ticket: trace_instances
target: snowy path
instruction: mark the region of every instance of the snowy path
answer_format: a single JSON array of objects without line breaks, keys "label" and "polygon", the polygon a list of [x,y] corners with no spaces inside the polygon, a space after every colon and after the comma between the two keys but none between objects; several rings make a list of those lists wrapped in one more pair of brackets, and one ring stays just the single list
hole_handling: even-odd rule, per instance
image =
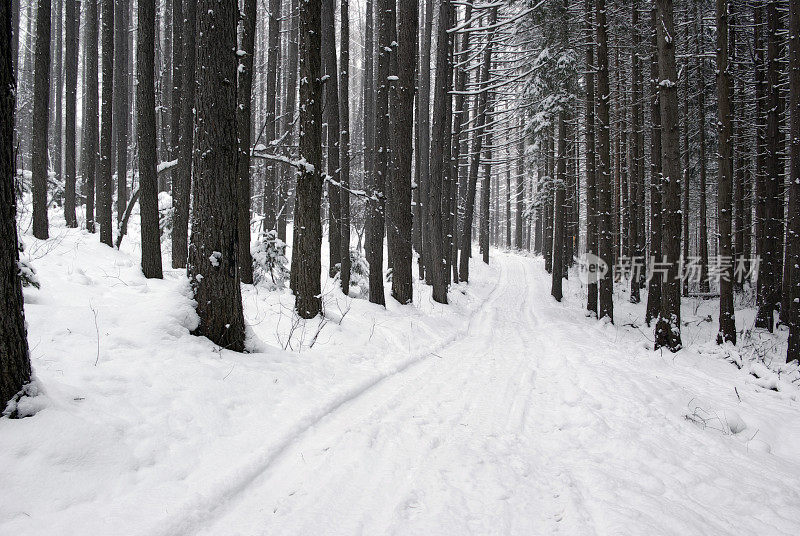
[{"label": "snowy path", "polygon": [[166,528],[164,534],[174,534],[178,526],[188,534],[581,534],[796,534],[798,523],[797,465],[756,453],[722,435],[712,435],[665,411],[673,405],[675,383],[659,374],[638,373],[625,356],[602,357],[613,341],[604,341],[601,325],[586,333],[547,296],[546,281],[529,260],[503,256],[503,273],[497,290],[473,320],[466,336],[437,353],[382,381],[330,413],[284,446],[255,478],[199,515],[190,523]]},{"label": "snowy path", "polygon": [[[648,348],[649,330],[624,325],[640,323],[641,309],[618,300],[618,326],[585,318],[578,282],[565,282],[565,302],[555,303],[541,260],[494,252],[491,268],[474,261],[471,284],[452,286],[448,307],[431,303],[429,288],[418,284],[412,307],[390,302],[387,309],[328,292],[326,323],[316,347],[309,344],[316,320],[296,332],[292,351],[279,350],[289,338],[291,295],[247,287],[245,309],[253,334],[254,353],[235,355],[189,333],[195,319],[183,272],[168,270],[164,281],[144,280],[136,253],[112,251],[84,232],[64,231],[46,243],[29,239],[28,248],[44,284],[24,291],[34,367],[44,389],[35,418],[0,421],[0,534],[136,536],[477,535],[746,535],[800,535],[800,391],[786,375],[776,380],[733,366],[715,344],[700,346],[714,326],[688,304],[687,348],[676,355],[655,353]],[[740,423],[741,432],[730,433],[730,423]],[[703,427],[686,416],[707,419]]]}]

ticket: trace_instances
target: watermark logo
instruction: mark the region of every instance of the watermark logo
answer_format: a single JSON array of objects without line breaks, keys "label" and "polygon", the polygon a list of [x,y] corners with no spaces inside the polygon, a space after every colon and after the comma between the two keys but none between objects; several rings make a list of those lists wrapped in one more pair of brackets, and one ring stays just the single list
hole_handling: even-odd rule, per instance
[{"label": "watermark logo", "polygon": [[587,253],[579,258],[579,278],[582,283],[587,284],[597,284],[609,271],[609,265],[601,258],[591,253]]}]

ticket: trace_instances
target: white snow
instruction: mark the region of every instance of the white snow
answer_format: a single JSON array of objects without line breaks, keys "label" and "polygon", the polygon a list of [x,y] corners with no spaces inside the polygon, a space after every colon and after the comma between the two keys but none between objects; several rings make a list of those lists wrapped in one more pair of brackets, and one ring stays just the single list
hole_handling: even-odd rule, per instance
[{"label": "white snow", "polygon": [[758,365],[730,348],[700,344],[710,326],[702,303],[684,314],[686,349],[677,354],[653,352],[640,316],[644,306],[620,305],[615,324],[588,319],[583,313],[584,291],[575,277],[566,282],[564,303],[553,302],[541,260],[493,251],[491,269],[473,258],[471,283],[453,286],[448,307],[431,302],[429,286],[415,284],[414,305],[401,306],[387,297],[387,309],[343,296],[331,279],[323,278],[324,318],[302,323],[293,318],[291,293],[243,285],[250,354],[234,354],[189,333],[198,324],[184,271],[165,269],[165,280],[144,280],[139,267],[138,217],[134,214],[122,253],[99,244],[96,235],[54,226],[49,242],[25,236],[25,258],[36,269],[42,288],[25,288],[29,337],[40,396],[29,400],[34,417],[0,422],[0,534],[53,535],[153,535],[464,534],[797,535],[800,531],[800,419],[795,370]]}]

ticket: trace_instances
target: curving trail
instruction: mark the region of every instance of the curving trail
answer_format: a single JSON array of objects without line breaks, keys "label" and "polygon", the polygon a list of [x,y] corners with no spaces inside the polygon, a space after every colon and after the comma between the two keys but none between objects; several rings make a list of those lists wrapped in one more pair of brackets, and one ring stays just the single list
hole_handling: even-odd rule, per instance
[{"label": "curving trail", "polygon": [[777,462],[756,456],[724,436],[716,437],[687,423],[675,408],[681,387],[658,372],[642,371],[608,337],[602,325],[582,319],[550,299],[547,281],[533,260],[501,255],[502,277],[494,294],[473,319],[465,337],[377,383],[337,407],[283,445],[252,478],[188,523],[168,530],[174,534],[232,535],[473,534],[791,534],[797,529],[798,491],[792,473]]}]

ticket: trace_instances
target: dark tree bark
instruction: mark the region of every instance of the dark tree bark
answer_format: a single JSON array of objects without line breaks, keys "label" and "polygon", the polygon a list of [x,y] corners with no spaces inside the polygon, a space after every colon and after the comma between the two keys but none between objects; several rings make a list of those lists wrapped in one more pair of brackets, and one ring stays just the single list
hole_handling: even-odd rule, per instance
[{"label": "dark tree bark", "polygon": [[102,10],[102,100],[100,128],[100,148],[99,181],[97,192],[97,219],[101,226],[100,231],[100,241],[109,246],[113,246],[113,219],[112,215],[113,179],[112,153],[113,91],[114,37],[114,9],[113,0],[101,0]]},{"label": "dark tree bark", "polygon": [[[492,144],[492,129],[486,129],[485,134],[485,143],[483,160],[484,164],[484,174],[481,193],[480,247],[483,262],[489,264],[489,252],[491,237],[490,219],[491,211],[490,207],[492,180],[491,176]],[[486,116],[486,123],[491,125],[493,114],[493,104],[491,95],[487,95]],[[499,203],[499,191],[495,196],[496,203]],[[499,185],[495,184],[496,190]],[[500,212],[497,209],[495,213]]]},{"label": "dark tree bark", "polygon": [[655,349],[663,347],[675,352],[681,349],[680,302],[680,271],[679,260],[681,251],[681,222],[680,199],[681,188],[678,103],[677,86],[677,73],[675,59],[676,35],[673,17],[673,0],[657,0],[657,26],[659,73],[659,95],[662,130],[662,161],[664,181],[664,220],[662,242],[662,252],[668,268],[665,278],[662,282],[662,292],[661,307],[655,329]]},{"label": "dark tree bark", "polygon": [[610,147],[609,99],[610,95],[608,53],[608,24],[606,18],[606,0],[595,0],[595,19],[597,26],[597,122],[598,134],[597,145],[599,157],[597,172],[598,207],[598,246],[599,256],[608,266],[608,272],[599,277],[599,318],[607,317],[613,322],[613,277],[611,271],[613,252],[613,231],[611,226],[612,198]]},{"label": "dark tree bark", "polygon": [[[295,138],[290,134],[294,130],[297,92],[298,58],[298,35],[297,12],[298,0],[291,0],[290,7],[291,15],[288,19],[289,28],[288,35],[286,69],[286,85],[284,103],[283,123],[282,132],[287,135],[289,141],[293,142]],[[277,230],[279,239],[286,242],[287,238],[286,234],[289,204],[290,179],[291,173],[286,173],[278,188],[279,200]]]},{"label": "dark tree bark", "polygon": [[241,27],[239,47],[239,62],[237,88],[237,122],[238,134],[237,187],[238,209],[237,220],[239,267],[239,273],[242,284],[253,284],[253,263],[250,250],[250,206],[251,187],[250,180],[251,124],[251,108],[256,25],[257,5],[256,0],[245,0],[241,14]]},{"label": "dark tree bark", "polygon": [[197,60],[196,131],[197,151],[195,157],[194,205],[187,272],[191,283],[200,321],[193,334],[207,337],[218,346],[238,352],[244,351],[245,331],[238,270],[237,195],[237,174],[236,77],[237,73],[236,38],[238,8],[236,0],[198,0],[197,5]]},{"label": "dark tree bark", "polygon": [[716,0],[717,51],[716,58],[718,112],[719,165],[718,186],[719,249],[720,277],[720,306],[719,329],[717,340],[719,344],[726,342],[736,343],[736,334],[733,295],[733,274],[732,217],[733,149],[732,141],[733,131],[731,108],[732,92],[728,56],[729,0]]},{"label": "dark tree bark", "polygon": [[448,60],[452,37],[447,31],[453,19],[450,0],[442,0],[440,4],[439,19],[437,23],[437,44],[436,48],[434,98],[431,140],[439,140],[430,147],[429,174],[429,188],[426,211],[428,223],[430,227],[429,240],[431,262],[425,266],[433,285],[433,300],[439,303],[447,303],[447,258],[449,250],[444,232],[443,212],[447,204],[443,194],[444,181],[447,175],[445,168],[449,161],[450,154],[445,155],[442,146],[446,135],[448,118],[447,108],[449,86],[451,81],[448,75]]},{"label": "dark tree bark", "polygon": [[196,30],[196,2],[188,1],[183,5],[184,20],[182,34],[182,74],[181,109],[179,126],[180,130],[180,142],[178,150],[178,164],[173,174],[172,182],[173,190],[173,199],[172,262],[172,268],[185,268],[187,263],[188,249],[188,228],[194,145],[195,94],[197,85],[196,76]]},{"label": "dark tree bark", "polygon": [[518,145],[515,200],[516,204],[515,209],[515,224],[514,247],[519,250],[524,249],[524,231],[523,216],[524,208],[525,186],[525,128],[520,121],[521,136]]},{"label": "dark tree bark", "polygon": [[[688,52],[689,42],[689,26],[688,21],[684,26],[683,38],[685,42],[684,47],[687,52],[684,56],[682,68],[685,74],[685,79],[682,106],[682,137],[683,177],[682,200],[682,238],[682,251],[683,257],[687,262],[689,258],[690,232],[690,207],[691,173],[690,163],[691,153],[689,142],[690,121],[689,106],[690,93],[695,89],[691,86],[690,67],[690,56]],[[689,278],[683,272],[682,296],[689,297]],[[662,200],[664,191],[663,174],[662,175]]]},{"label": "dark tree bark", "polygon": [[128,42],[129,24],[128,13],[129,9],[128,0],[116,0],[115,4],[114,27],[115,38],[114,53],[114,93],[113,97],[114,117],[114,125],[116,144],[117,194],[117,223],[121,221],[127,205],[128,189],[127,185],[128,151],[128,111],[129,107],[128,94]]},{"label": "dark tree bark", "polygon": [[698,101],[698,107],[699,123],[698,127],[699,167],[700,192],[699,199],[699,254],[700,274],[699,289],[701,293],[708,293],[710,289],[708,274],[709,255],[708,244],[707,190],[706,136],[706,125],[705,82],[704,69],[705,61],[703,57],[704,52],[703,41],[704,30],[703,13],[699,13],[699,34],[696,40],[696,69],[699,82]]},{"label": "dark tree bark", "polygon": [[385,192],[388,167],[389,128],[388,113],[388,82],[391,45],[390,16],[391,3],[387,0],[378,0],[375,21],[377,28],[377,46],[378,54],[375,78],[374,131],[373,159],[374,166],[368,190],[370,197],[367,203],[366,239],[366,259],[370,267],[369,276],[369,300],[373,303],[384,305],[385,301],[383,281],[383,244],[385,220]]},{"label": "dark tree bark", "polygon": [[5,409],[8,402],[15,398],[31,379],[31,369],[24,313],[22,288],[18,272],[18,240],[16,226],[16,199],[14,183],[14,120],[16,85],[11,43],[12,0],[3,0],[0,4],[0,357],[0,414]]},{"label": "dark tree bark", "polygon": [[544,206],[543,219],[543,251],[545,259],[545,269],[547,273],[552,273],[553,249],[553,197],[554,191],[553,186],[555,171],[554,141],[553,126],[546,129],[545,142],[547,146],[546,151],[546,181],[544,185],[544,189],[543,202]]},{"label": "dark tree bark", "polygon": [[[754,76],[756,156],[755,161],[755,186],[754,190],[755,208],[755,216],[756,254],[759,258],[761,263],[764,259],[765,212],[766,208],[765,193],[766,183],[766,109],[765,105],[766,95],[766,82],[764,68],[764,43],[762,35],[763,27],[763,4],[756,1],[753,5],[753,64]],[[757,281],[757,300],[760,307],[764,297],[764,279],[761,275],[761,270],[759,266],[759,275]]]},{"label": "dark tree bark", "polygon": [[295,203],[295,220],[293,228],[293,240],[294,250],[291,268],[291,285],[296,297],[295,310],[301,318],[312,318],[321,312],[321,247],[322,235],[320,215],[322,187],[321,146],[322,99],[321,62],[321,0],[302,0],[300,7],[299,22],[300,50],[300,157],[303,164],[299,167]]},{"label": "dark tree bark", "polygon": [[55,27],[52,42],[53,55],[52,60],[52,81],[54,85],[50,92],[53,100],[52,140],[51,144],[52,148],[51,163],[55,173],[56,182],[62,182],[62,165],[63,145],[62,134],[63,128],[64,82],[63,55],[64,49],[63,44],[64,32],[63,23],[64,9],[63,0],[56,0],[53,9],[54,23]]},{"label": "dark tree bark", "polygon": [[169,159],[174,161],[178,156],[181,132],[180,125],[183,78],[182,66],[184,53],[183,48],[183,23],[184,19],[183,6],[183,0],[172,0],[171,35],[172,33],[171,80],[172,84],[170,94],[171,98],[170,109],[171,114],[170,123],[170,132],[171,136],[170,143]]},{"label": "dark tree bark", "polygon": [[566,142],[566,124],[565,113],[562,109],[558,114],[558,150],[556,176],[554,184],[554,203],[552,269],[551,295],[560,302],[563,297],[562,284],[565,270],[564,259],[565,218],[566,212],[565,196],[567,147]]},{"label": "dark tree bark", "polygon": [[327,186],[329,209],[328,214],[329,262],[329,276],[334,277],[336,270],[336,266],[341,264],[341,242],[340,159],[339,148],[340,126],[338,95],[338,73],[336,47],[336,27],[334,18],[335,0],[322,0],[322,49],[324,73],[326,77],[325,85],[324,112],[323,122],[327,125],[327,175],[329,179]]},{"label": "dark tree bark", "polygon": [[[276,139],[277,126],[276,119],[276,101],[278,70],[278,58],[280,46],[279,34],[280,0],[269,0],[266,85],[264,141],[268,144]],[[274,162],[267,161],[265,167],[264,193],[263,197],[264,209],[264,221],[263,225],[265,230],[271,230],[277,227],[276,193],[277,185],[277,167]]]},{"label": "dark tree bark", "polygon": [[340,161],[340,180],[341,184],[340,193],[340,231],[341,235],[340,248],[341,267],[340,274],[341,289],[345,295],[349,294],[351,265],[350,254],[350,201],[349,197],[350,179],[350,155],[349,86],[349,42],[350,38],[349,23],[349,0],[341,0],[340,16],[341,20],[340,36],[339,97],[338,101],[341,130],[339,139]]},{"label": "dark tree bark", "polygon": [[49,235],[48,230],[48,206],[47,194],[48,172],[48,132],[49,112],[48,108],[50,85],[50,52],[51,6],[50,0],[37,0],[36,44],[35,48],[34,83],[34,97],[32,131],[32,187],[33,209],[33,235],[40,239],[47,239]]},{"label": "dark tree bark", "polygon": [[77,89],[78,59],[78,46],[80,19],[80,0],[65,0],[65,96],[64,169],[65,185],[64,214],[67,227],[77,228],[77,221],[75,208],[76,194],[76,111]]},{"label": "dark tree bark", "polygon": [[413,126],[416,56],[415,52],[417,40],[418,5],[417,0],[400,0],[398,7],[397,61],[398,65],[397,97],[393,117],[392,133],[396,149],[393,153],[393,161],[392,186],[389,201],[391,228],[387,231],[394,235],[394,239],[389,241],[393,269],[392,286],[392,296],[402,304],[411,303],[413,296],[412,271],[412,223],[411,200],[413,144]]},{"label": "dark tree bark", "polygon": [[782,187],[783,183],[783,163],[780,157],[782,142],[779,123],[780,109],[779,67],[780,57],[780,18],[778,12],[777,0],[770,0],[766,5],[768,31],[767,36],[767,83],[768,93],[766,139],[766,173],[763,190],[764,208],[762,229],[763,235],[761,253],[762,257],[759,269],[758,311],[755,326],[772,332],[774,328],[774,311],[781,298],[781,277],[783,221]]},{"label": "dark tree bark", "polygon": [[[645,252],[640,249],[639,225],[640,189],[643,185],[639,156],[640,148],[640,139],[641,87],[639,53],[640,44],[639,29],[639,4],[637,0],[632,0],[631,5],[631,23],[632,35],[631,68],[632,85],[631,100],[631,119],[629,184],[630,188],[629,199],[629,218],[630,226],[628,255],[634,261],[643,256]],[[633,273],[630,282],[630,291],[629,302],[634,303],[640,303],[640,287],[641,281],[638,273]]]},{"label": "dark tree bark", "polygon": [[98,90],[98,64],[95,53],[98,41],[98,21],[97,2],[89,0],[86,4],[85,23],[84,64],[84,113],[82,113],[82,155],[81,160],[84,183],[86,229],[91,233],[95,233],[95,182],[97,162],[98,138],[99,99]]},{"label": "dark tree bark", "polygon": [[419,217],[418,225],[420,229],[421,247],[419,258],[419,278],[425,280],[427,284],[432,285],[433,281],[432,274],[427,272],[431,264],[430,234],[427,204],[429,200],[430,182],[430,105],[431,73],[430,64],[432,41],[433,19],[433,10],[434,0],[425,0],[424,18],[425,22],[422,32],[419,55],[419,63],[418,116],[416,121],[417,135],[419,142],[419,165],[417,170]]},{"label": "dark tree bark", "polygon": [[789,23],[790,33],[789,45],[790,121],[790,168],[788,222],[787,262],[790,268],[789,290],[790,294],[790,309],[787,316],[790,331],[787,352],[787,362],[796,361],[800,362],[800,4],[790,1]]},{"label": "dark tree bark", "polygon": [[[586,245],[587,261],[598,254],[598,197],[596,163],[595,134],[595,89],[594,34],[592,24],[593,19],[592,6],[592,0],[585,0],[585,20],[584,24],[585,46],[586,92],[585,110],[586,176],[586,214],[587,238]],[[598,311],[598,283],[594,277],[589,277],[588,282],[588,289],[587,310],[596,316]]]},{"label": "dark tree bark", "polygon": [[158,202],[157,151],[155,105],[155,28],[156,14],[154,0],[138,0],[137,74],[136,97],[139,174],[141,197],[140,204],[142,256],[142,270],[146,278],[162,278],[162,270]]},{"label": "dark tree bark", "polygon": [[[733,9],[729,15],[729,34],[730,64],[729,69],[732,78],[734,96],[731,105],[731,117],[733,122],[734,136],[733,164],[734,182],[733,204],[735,217],[733,234],[734,240],[734,265],[741,264],[749,268],[748,256],[750,251],[745,252],[745,236],[750,232],[745,227],[746,186],[745,177],[745,170],[749,162],[749,156],[745,140],[742,114],[739,106],[746,101],[742,89],[743,83],[742,76],[738,69],[737,54],[737,23]],[[736,277],[733,282],[734,289],[743,289],[744,277]]]},{"label": "dark tree bark", "polygon": [[[654,4],[651,9],[651,20],[650,25],[651,39],[650,84],[650,104],[651,126],[650,149],[650,178],[651,182],[650,213],[651,220],[650,229],[650,258],[657,262],[661,260],[662,254],[662,190],[663,186],[660,102],[658,92],[658,70],[657,21],[657,11]],[[658,316],[660,308],[662,280],[660,272],[654,270],[650,277],[646,308],[646,322],[649,327],[651,322]],[[683,76],[689,75],[687,70]],[[687,216],[683,221],[689,221]]]}]

